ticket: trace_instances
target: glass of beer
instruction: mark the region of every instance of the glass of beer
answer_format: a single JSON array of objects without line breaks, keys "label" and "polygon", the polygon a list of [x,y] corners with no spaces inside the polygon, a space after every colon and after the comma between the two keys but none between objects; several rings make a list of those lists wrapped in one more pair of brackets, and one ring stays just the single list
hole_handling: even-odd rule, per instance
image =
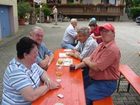
[{"label": "glass of beer", "polygon": [[62,67],[63,66],[60,65],[56,66],[56,77],[57,79],[61,79],[62,74],[63,72],[62,71]]}]

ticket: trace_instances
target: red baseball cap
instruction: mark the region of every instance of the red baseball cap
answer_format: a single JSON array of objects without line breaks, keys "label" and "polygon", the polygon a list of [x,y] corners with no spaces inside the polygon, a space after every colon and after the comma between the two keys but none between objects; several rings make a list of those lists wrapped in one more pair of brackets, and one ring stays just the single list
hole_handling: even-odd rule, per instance
[{"label": "red baseball cap", "polygon": [[102,29],[107,29],[105,30],[111,31],[115,33],[115,29],[114,26],[109,23],[107,23],[99,27],[100,32]]}]

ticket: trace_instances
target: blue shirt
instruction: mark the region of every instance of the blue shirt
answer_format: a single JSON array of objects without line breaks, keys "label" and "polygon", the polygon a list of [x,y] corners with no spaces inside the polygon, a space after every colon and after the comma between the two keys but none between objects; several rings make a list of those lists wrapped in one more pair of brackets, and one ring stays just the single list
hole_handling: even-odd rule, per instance
[{"label": "blue shirt", "polygon": [[15,59],[11,60],[5,72],[3,80],[3,86],[2,103],[0,104],[5,105],[31,105],[31,102],[25,100],[25,98],[21,95],[20,90],[28,86],[32,86],[32,88],[36,88],[39,87],[41,79],[40,80],[42,73],[43,75],[43,69],[39,67],[36,63],[33,64],[30,69],[26,68],[24,65],[19,62],[14,58]]},{"label": "blue shirt", "polygon": [[38,47],[39,51],[36,61],[38,63],[45,59],[45,56],[48,55],[49,56],[53,54],[53,52],[47,48],[44,42],[42,42]]},{"label": "blue shirt", "polygon": [[89,56],[90,54],[91,56],[91,54],[98,45],[96,41],[90,36],[84,43],[82,43],[79,41],[77,45],[76,45],[74,49],[76,49],[79,53],[80,51],[80,58],[82,59]]}]

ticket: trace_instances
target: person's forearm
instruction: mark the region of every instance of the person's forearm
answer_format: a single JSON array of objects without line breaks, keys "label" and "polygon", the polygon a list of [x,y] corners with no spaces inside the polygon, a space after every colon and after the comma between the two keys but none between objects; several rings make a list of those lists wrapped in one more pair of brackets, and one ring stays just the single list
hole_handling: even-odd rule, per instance
[{"label": "person's forearm", "polygon": [[43,95],[50,90],[48,86],[47,85],[43,85],[35,89],[35,92],[34,90],[36,97],[36,99]]},{"label": "person's forearm", "polygon": [[[25,90],[22,91],[21,89],[21,93],[22,95],[26,100],[31,102],[35,100],[46,93],[46,92],[50,90],[49,89],[46,85],[42,85],[44,86],[41,86],[35,89],[30,89],[33,87],[28,87],[28,88],[25,92]],[[30,91],[27,91],[28,90]]]},{"label": "person's forearm", "polygon": [[54,55],[53,53],[50,57],[50,59],[48,63],[49,66],[53,60],[54,56]]},{"label": "person's forearm", "polygon": [[98,39],[102,37],[100,36],[95,36],[94,35],[95,39]]},{"label": "person's forearm", "polygon": [[75,66],[75,69],[79,69],[85,67],[87,65],[83,62],[80,63]]},{"label": "person's forearm", "polygon": [[100,71],[99,70],[97,66],[94,62],[88,61],[84,62],[86,61],[82,61],[91,69],[96,71]]},{"label": "person's forearm", "polygon": [[46,59],[42,60],[39,64],[43,69],[46,69],[48,66],[48,62],[50,62]]},{"label": "person's forearm", "polygon": [[45,70],[41,77],[41,80],[46,83],[49,82],[50,82],[50,80],[49,76],[48,76],[46,71]]}]

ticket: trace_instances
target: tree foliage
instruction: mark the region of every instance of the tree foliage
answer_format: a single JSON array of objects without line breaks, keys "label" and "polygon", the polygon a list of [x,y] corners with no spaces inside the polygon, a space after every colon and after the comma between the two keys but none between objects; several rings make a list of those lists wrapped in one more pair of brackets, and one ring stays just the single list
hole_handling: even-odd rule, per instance
[{"label": "tree foliage", "polygon": [[29,3],[27,2],[18,2],[18,17],[20,18],[24,18],[26,15],[27,12],[28,14],[31,10],[32,9]]}]

